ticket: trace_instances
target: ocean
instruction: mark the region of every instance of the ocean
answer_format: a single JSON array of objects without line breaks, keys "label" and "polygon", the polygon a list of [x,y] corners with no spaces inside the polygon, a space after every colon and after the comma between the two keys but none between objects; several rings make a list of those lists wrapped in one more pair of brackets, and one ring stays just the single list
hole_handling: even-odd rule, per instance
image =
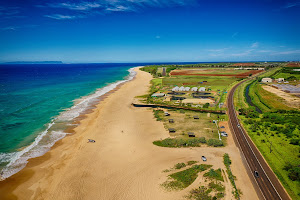
[{"label": "ocean", "polygon": [[73,126],[74,119],[86,111],[94,104],[99,101],[99,97],[113,89],[118,85],[131,79],[136,75],[132,68],[143,64],[132,64],[127,64],[18,64],[0,65],[0,172],[2,180],[16,173],[26,166],[28,159],[40,156],[46,153],[59,140],[66,136],[65,130],[69,127]]}]

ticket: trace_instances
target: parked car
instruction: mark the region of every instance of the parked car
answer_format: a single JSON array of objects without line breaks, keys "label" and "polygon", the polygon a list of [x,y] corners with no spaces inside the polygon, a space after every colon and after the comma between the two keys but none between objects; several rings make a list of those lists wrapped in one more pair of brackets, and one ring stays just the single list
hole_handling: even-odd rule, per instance
[{"label": "parked car", "polygon": [[254,171],[254,174],[256,178],[259,178],[259,174],[258,171]]},{"label": "parked car", "polygon": [[222,133],[221,131],[221,136],[226,137],[228,137],[228,134],[226,132]]},{"label": "parked car", "polygon": [[240,124],[238,124],[237,127],[240,128]]},{"label": "parked car", "polygon": [[221,126],[220,128],[225,128],[225,126]]},{"label": "parked car", "polygon": [[206,157],[204,156],[201,157],[203,161],[207,161]]}]

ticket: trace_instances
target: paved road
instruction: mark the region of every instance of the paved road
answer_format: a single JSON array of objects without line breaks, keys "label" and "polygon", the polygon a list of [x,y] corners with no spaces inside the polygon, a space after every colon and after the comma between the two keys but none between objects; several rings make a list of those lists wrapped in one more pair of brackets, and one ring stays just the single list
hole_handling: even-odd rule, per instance
[{"label": "paved road", "polygon": [[[250,138],[246,133],[243,127],[238,127],[239,123],[233,103],[233,96],[236,89],[242,82],[232,88],[228,96],[227,102],[228,108],[229,120],[229,124],[232,134],[234,134],[236,142],[239,144],[239,147],[244,156],[249,169],[261,193],[263,198],[267,200],[286,200],[290,199],[289,195],[286,192],[280,183],[276,176],[267,164]],[[258,171],[259,175],[258,178],[254,176],[254,171]]]}]

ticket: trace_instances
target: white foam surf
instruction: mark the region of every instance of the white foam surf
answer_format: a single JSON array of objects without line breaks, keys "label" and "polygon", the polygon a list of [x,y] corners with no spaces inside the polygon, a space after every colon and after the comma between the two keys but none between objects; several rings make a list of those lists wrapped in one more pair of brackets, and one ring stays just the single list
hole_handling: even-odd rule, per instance
[{"label": "white foam surf", "polygon": [[63,122],[70,125],[70,122],[76,118],[85,111],[92,105],[103,95],[114,89],[119,85],[126,82],[131,80],[135,77],[136,73],[133,68],[129,68],[129,75],[123,80],[112,83],[104,87],[97,90],[92,94],[83,97],[74,101],[74,105],[70,108],[62,112],[50,122],[47,126],[46,130],[38,134],[33,143],[21,150],[17,152],[7,153],[0,153],[0,163],[7,163],[0,172],[0,180],[3,180],[9,177],[23,169],[27,164],[29,159],[41,156],[48,152],[55,143],[63,138],[68,134],[62,131],[64,130],[51,130],[55,124]]}]

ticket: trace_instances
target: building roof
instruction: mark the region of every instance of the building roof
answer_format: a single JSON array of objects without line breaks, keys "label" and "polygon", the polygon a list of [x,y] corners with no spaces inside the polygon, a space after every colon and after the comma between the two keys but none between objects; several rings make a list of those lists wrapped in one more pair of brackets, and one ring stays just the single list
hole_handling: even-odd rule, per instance
[{"label": "building roof", "polygon": [[200,87],[198,91],[205,91],[207,89],[204,87]]},{"label": "building roof", "polygon": [[197,91],[199,89],[196,87],[194,87],[190,90],[193,91]]},{"label": "building roof", "polygon": [[150,96],[152,97],[164,97],[165,95],[165,93],[155,93]]},{"label": "building roof", "polygon": [[179,89],[179,87],[177,86],[173,88],[172,91],[178,91]]}]

